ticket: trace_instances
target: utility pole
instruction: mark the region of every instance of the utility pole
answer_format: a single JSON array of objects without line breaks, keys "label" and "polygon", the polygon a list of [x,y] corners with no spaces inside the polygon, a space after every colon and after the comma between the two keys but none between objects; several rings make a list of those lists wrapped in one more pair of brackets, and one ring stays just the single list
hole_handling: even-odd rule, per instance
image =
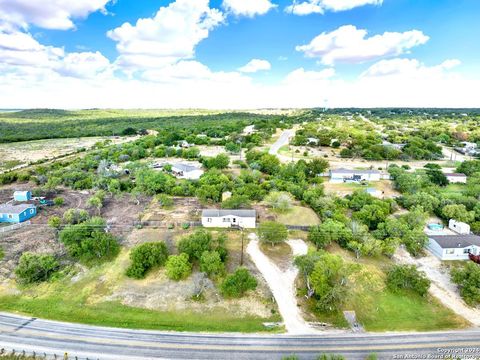
[{"label": "utility pole", "polygon": [[241,251],[240,266],[243,266],[244,256],[244,231],[242,227],[240,227],[241,231]]}]

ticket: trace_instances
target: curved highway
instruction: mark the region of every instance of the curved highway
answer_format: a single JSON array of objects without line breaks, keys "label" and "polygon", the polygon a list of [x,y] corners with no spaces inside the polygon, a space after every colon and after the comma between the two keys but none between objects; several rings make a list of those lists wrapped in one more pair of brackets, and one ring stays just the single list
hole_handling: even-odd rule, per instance
[{"label": "curved highway", "polygon": [[313,359],[321,353],[335,353],[344,355],[348,359],[364,359],[368,354],[376,353],[379,359],[435,358],[447,354],[452,354],[454,358],[480,358],[480,330],[427,333],[371,334],[350,334],[334,335],[330,334],[309,336],[210,334],[176,333],[108,328],[57,322],[0,313],[0,347],[8,351],[15,350],[29,353],[46,354],[52,358],[54,353],[61,359],[66,352],[70,359],[116,359],[120,360],[141,359],[270,359],[281,359],[284,355],[296,354],[302,359]]}]

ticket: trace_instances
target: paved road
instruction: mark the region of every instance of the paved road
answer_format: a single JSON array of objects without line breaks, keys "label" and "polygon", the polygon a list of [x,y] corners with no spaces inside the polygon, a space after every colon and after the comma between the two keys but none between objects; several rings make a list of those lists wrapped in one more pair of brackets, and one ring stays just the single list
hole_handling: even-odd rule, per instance
[{"label": "paved road", "polygon": [[287,130],[283,131],[279,138],[271,147],[269,151],[269,154],[273,155],[277,155],[278,152],[281,147],[285,145],[289,144],[291,138],[294,136],[295,132],[294,130],[290,129],[291,130]]},{"label": "paved road", "polygon": [[[71,359],[107,359],[126,360],[149,359],[209,359],[264,360],[279,359],[283,356],[295,353],[302,359],[314,359],[318,354],[330,352],[344,355],[349,359],[364,359],[366,355],[374,352],[382,359],[391,359],[400,354],[439,354],[438,350],[447,351],[454,349],[480,348],[480,331],[468,331],[429,333],[375,335],[363,334],[295,336],[279,335],[215,335],[115,329],[63,323],[27,318],[9,314],[0,313],[0,347],[9,350],[13,349],[41,353],[63,355],[66,351]],[[457,354],[454,358],[467,358]],[[478,352],[470,355],[480,356]]]}]

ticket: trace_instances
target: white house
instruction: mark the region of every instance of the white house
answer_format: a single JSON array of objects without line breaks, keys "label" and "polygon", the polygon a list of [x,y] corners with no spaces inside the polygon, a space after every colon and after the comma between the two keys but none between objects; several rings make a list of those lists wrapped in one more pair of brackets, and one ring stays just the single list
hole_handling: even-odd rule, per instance
[{"label": "white house", "polygon": [[256,228],[256,210],[226,210],[208,209],[202,211],[202,224],[204,227],[217,228],[232,228],[238,227],[250,229]]},{"label": "white house", "polygon": [[453,219],[450,219],[449,222],[449,228],[459,234],[466,235],[470,234],[470,229],[471,231],[470,225],[469,225],[466,223],[457,221]]},{"label": "white house", "polygon": [[459,173],[446,173],[444,174],[449,182],[450,183],[467,183],[467,177],[465,174]]},{"label": "white house", "polygon": [[427,247],[435,256],[442,260],[469,260],[469,254],[478,255],[480,254],[480,236],[472,235],[428,235],[429,241]]},{"label": "white house", "polygon": [[329,175],[330,173],[330,182],[334,183],[349,182],[372,181],[381,181],[381,173],[376,170],[359,170],[339,169],[334,170],[330,170]]},{"label": "white house", "polygon": [[173,164],[171,165],[172,171],[172,175],[180,179],[197,180],[204,174],[204,171],[200,168],[192,165],[181,163],[177,163],[179,164]]}]

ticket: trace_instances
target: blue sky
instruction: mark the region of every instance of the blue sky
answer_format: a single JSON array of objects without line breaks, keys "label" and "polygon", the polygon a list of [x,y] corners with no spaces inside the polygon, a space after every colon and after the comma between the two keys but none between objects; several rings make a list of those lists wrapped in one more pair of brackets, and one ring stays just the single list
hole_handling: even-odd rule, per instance
[{"label": "blue sky", "polygon": [[[0,107],[50,106],[55,102],[50,98],[60,96],[67,107],[291,107],[315,106],[327,100],[334,106],[480,106],[470,94],[480,80],[480,28],[477,24],[480,11],[480,0],[297,0],[294,8],[292,0],[116,0],[85,0],[81,4],[60,4],[54,0],[31,0],[27,7],[24,0],[0,0],[0,72],[4,85],[0,89]],[[109,99],[109,93],[134,87],[139,97]],[[62,87],[77,88],[74,100],[64,98]],[[149,95],[153,91],[163,95],[160,100]],[[461,93],[452,91],[452,87],[465,89]],[[137,25],[139,18],[149,23]],[[208,92],[208,98],[196,95]],[[386,90],[393,92],[387,97]]]}]

